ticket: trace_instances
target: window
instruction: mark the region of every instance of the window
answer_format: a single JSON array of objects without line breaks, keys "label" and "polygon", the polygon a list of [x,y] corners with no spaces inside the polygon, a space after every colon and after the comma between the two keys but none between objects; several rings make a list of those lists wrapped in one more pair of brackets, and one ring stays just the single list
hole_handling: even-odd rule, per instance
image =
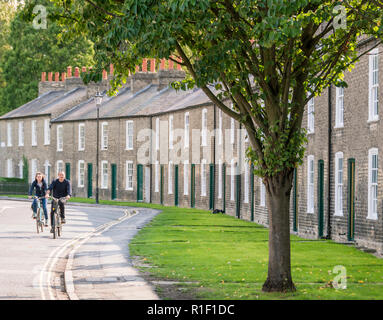
[{"label": "window", "polygon": [[189,117],[189,112],[185,113],[185,120],[184,137],[184,147],[187,148],[189,147],[189,131],[190,126]]},{"label": "window", "polygon": [[126,161],[126,190],[133,190],[133,161]]},{"label": "window", "polygon": [[170,161],[168,165],[168,194],[172,194],[173,193],[172,190],[172,161]]},{"label": "window", "polygon": [[261,206],[265,207],[266,205],[266,193],[265,186],[262,180],[262,178],[259,179],[260,187],[260,206]]},{"label": "window", "polygon": [[159,192],[159,161],[157,160],[155,164],[155,192]]},{"label": "window", "polygon": [[231,136],[230,140],[231,144],[234,144],[235,142],[235,121],[232,117],[231,119]]},{"label": "window", "polygon": [[160,143],[160,138],[159,140],[160,134],[160,119],[158,118],[156,118],[156,150],[159,150],[160,146],[159,147]]},{"label": "window", "polygon": [[57,128],[57,151],[63,151],[63,126],[61,125],[60,124]]},{"label": "window", "polygon": [[83,160],[79,160],[78,165],[78,186],[79,188],[83,188],[84,187],[85,175],[85,162]]},{"label": "window", "polygon": [[188,188],[189,184],[188,186],[189,178],[189,164],[188,160],[185,160],[184,163],[184,195],[188,195]]},{"label": "window", "polygon": [[35,178],[37,171],[37,159],[32,159],[31,162],[31,181],[34,181],[35,179]]},{"label": "window", "polygon": [[232,159],[231,162],[231,189],[230,200],[233,201],[235,200],[234,191],[235,193],[234,187],[235,189],[235,166],[234,159]]},{"label": "window", "polygon": [[201,164],[201,196],[206,196],[206,160],[204,159],[202,159]]},{"label": "window", "polygon": [[83,123],[79,124],[79,129],[78,134],[79,132],[78,141],[78,150],[80,151],[84,151],[85,149],[85,125],[86,124]]},{"label": "window", "polygon": [[44,145],[49,145],[50,143],[50,121],[49,119],[45,119],[44,122]]},{"label": "window", "polygon": [[169,149],[173,149],[173,136],[174,138],[173,133],[173,116],[169,116]]},{"label": "window", "polygon": [[10,178],[14,177],[13,168],[13,160],[11,159],[7,159],[7,177]]},{"label": "window", "polygon": [[132,120],[128,120],[130,121],[126,121],[126,149],[129,150],[133,150],[133,137],[134,129],[133,125],[134,125]]},{"label": "window", "polygon": [[222,197],[222,161],[220,158],[218,161],[218,199],[221,199]]},{"label": "window", "polygon": [[18,124],[18,145],[20,146],[24,146],[24,122],[22,121],[21,120]]},{"label": "window", "polygon": [[31,145],[33,146],[37,146],[37,122],[36,120],[32,120],[31,123]]},{"label": "window", "polygon": [[367,218],[370,219],[377,220],[377,216],[378,194],[378,148],[373,148],[369,150],[369,172],[368,195],[368,214]]},{"label": "window", "polygon": [[378,109],[379,101],[378,95],[379,79],[378,81],[379,72],[378,59],[379,61],[378,49],[376,48],[369,53],[369,121],[375,121],[379,119],[378,113]]},{"label": "window", "polygon": [[222,125],[223,117],[222,113],[223,113],[221,109],[219,109],[219,114],[218,125],[219,129],[218,136],[218,144],[221,145],[222,143],[223,137],[222,139],[223,135],[222,129],[223,131]]},{"label": "window", "polygon": [[106,161],[102,161],[101,164],[101,188],[103,189],[107,189],[108,187],[108,162]]},{"label": "window", "polygon": [[344,125],[344,88],[337,87],[336,90],[336,126],[334,127],[343,127]]},{"label": "window", "polygon": [[335,215],[338,216],[343,216],[343,153],[338,151],[335,155]]},{"label": "window", "polygon": [[314,133],[314,98],[311,98],[308,103],[308,119],[307,132],[310,133]]},{"label": "window", "polygon": [[245,163],[244,182],[244,203],[249,203],[249,167],[248,163]]},{"label": "window", "polygon": [[20,160],[18,164],[19,172],[19,178],[21,179],[23,178],[23,174],[24,164],[23,160]]},{"label": "window", "polygon": [[51,166],[48,160],[46,160],[44,164],[45,174],[45,178],[48,185],[51,181]]},{"label": "window", "polygon": [[7,123],[7,146],[10,147],[12,146],[12,123]]},{"label": "window", "polygon": [[308,155],[307,170],[307,212],[310,213],[314,213],[314,156],[310,155],[309,157]]},{"label": "window", "polygon": [[102,133],[101,142],[101,150],[107,150],[108,148],[108,124],[107,122],[103,122],[101,125],[101,135]]},{"label": "window", "polygon": [[56,168],[57,170],[56,175],[60,172],[64,172],[64,162],[60,160],[59,161],[58,160],[56,164]]},{"label": "window", "polygon": [[201,132],[202,136],[202,146],[207,146],[207,109],[203,109],[202,112],[202,124],[201,128],[202,128]]}]

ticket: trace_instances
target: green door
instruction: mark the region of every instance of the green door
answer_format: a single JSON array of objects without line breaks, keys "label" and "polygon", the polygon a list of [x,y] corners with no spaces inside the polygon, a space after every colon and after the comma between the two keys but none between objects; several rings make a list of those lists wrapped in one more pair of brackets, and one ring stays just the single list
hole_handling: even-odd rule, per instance
[{"label": "green door", "polygon": [[117,197],[117,166],[116,164],[112,164],[111,166],[112,172],[112,185],[111,196],[112,200],[116,199]]},{"label": "green door", "polygon": [[215,178],[214,180],[215,174],[215,166],[214,164],[210,164],[209,184],[209,209],[214,210],[214,202],[215,184]]},{"label": "green door", "polygon": [[191,205],[190,203],[192,209],[193,208],[195,207],[195,164],[191,164]]},{"label": "green door", "polygon": [[164,202],[163,194],[164,190],[164,167],[165,166],[161,165],[160,170],[160,202],[163,206]]},{"label": "green door", "polygon": [[324,221],[324,161],[319,159],[318,164],[318,233],[319,237],[323,237]]},{"label": "green door", "polygon": [[143,165],[139,164],[138,166],[137,164],[137,200],[138,202],[142,202],[143,200]]},{"label": "green door", "polygon": [[88,198],[91,198],[93,194],[93,187],[92,183],[93,171],[93,167],[92,163],[88,163],[88,169],[87,174],[88,174],[87,178],[88,184],[88,191],[87,189]]},{"label": "green door", "polygon": [[241,176],[240,174],[236,174],[235,178],[236,182],[236,193],[235,191],[236,197],[236,217],[239,218],[240,218],[240,211],[241,193]]},{"label": "green door", "polygon": [[251,204],[251,221],[254,221],[254,197],[255,199],[254,190],[254,166],[255,165],[251,164],[250,173],[250,177],[251,195],[251,200],[250,198]]},{"label": "green door", "polygon": [[70,178],[71,172],[70,163],[66,163],[65,166],[65,172],[66,178],[67,180],[71,180],[71,176]]},{"label": "green door", "polygon": [[295,167],[294,171],[293,184],[293,231],[296,232],[298,231],[298,221],[297,217],[298,211],[297,192],[297,170]]},{"label": "green door", "polygon": [[355,226],[355,159],[351,158],[352,159],[348,159],[348,238],[349,242],[354,240]]},{"label": "green door", "polygon": [[225,214],[226,210],[226,165],[227,164],[223,163],[222,170],[222,176],[223,192],[223,211]]},{"label": "green door", "polygon": [[174,202],[175,206],[178,206],[179,204],[179,200],[178,189],[179,181],[178,177],[179,167],[180,166],[176,165],[174,167],[175,180],[174,185],[175,189],[174,194]]}]

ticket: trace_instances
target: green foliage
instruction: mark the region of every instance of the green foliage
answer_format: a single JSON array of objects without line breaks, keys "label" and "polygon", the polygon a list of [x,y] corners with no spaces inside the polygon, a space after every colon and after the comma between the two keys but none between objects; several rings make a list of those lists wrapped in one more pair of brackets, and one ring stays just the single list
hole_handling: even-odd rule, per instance
[{"label": "green foliage", "polygon": [[23,159],[23,180],[27,182],[28,182],[29,172],[29,167],[28,160],[24,154]]},{"label": "green foliage", "polygon": [[48,15],[47,29],[34,29],[32,22],[32,17],[20,8],[11,22],[9,34],[7,42],[10,49],[6,51],[2,60],[0,67],[3,71],[3,78],[6,83],[5,87],[1,89],[0,99],[0,114],[5,113],[37,97],[38,93],[38,84],[42,71],[51,72],[61,72],[65,71],[67,66],[86,66],[93,65],[93,44],[82,35],[77,35],[71,40],[60,39],[59,35],[63,30],[59,25],[52,21],[53,5],[47,0],[32,1],[28,0],[25,4],[33,7],[35,3],[46,6]]},{"label": "green foliage", "polygon": [[[311,97],[319,95],[331,82],[343,87],[347,85],[343,80],[343,71],[350,70],[363,52],[357,50],[357,44],[362,36],[379,38],[382,34],[382,5],[375,1],[355,0],[343,2],[347,15],[346,28],[333,30],[333,21],[339,12],[333,11],[339,1],[307,0],[257,0],[214,1],[204,0],[164,0],[86,1],[52,0],[56,5],[60,23],[65,26],[65,36],[69,37],[81,33],[87,34],[95,44],[97,68],[93,74],[89,74],[87,80],[99,78],[101,70],[112,61],[119,79],[125,79],[143,57],[167,58],[172,55],[183,59],[184,68],[189,72],[187,80],[173,84],[173,88],[185,90],[195,86],[202,88],[212,101],[226,113],[241,122],[248,131],[251,145],[248,155],[257,168],[257,174],[268,177],[285,172],[290,172],[301,163],[304,154],[305,134],[301,128],[305,105]],[[227,107],[230,102],[234,102],[234,111]],[[220,91],[213,93],[212,86]],[[368,46],[377,44],[373,40]]]}]

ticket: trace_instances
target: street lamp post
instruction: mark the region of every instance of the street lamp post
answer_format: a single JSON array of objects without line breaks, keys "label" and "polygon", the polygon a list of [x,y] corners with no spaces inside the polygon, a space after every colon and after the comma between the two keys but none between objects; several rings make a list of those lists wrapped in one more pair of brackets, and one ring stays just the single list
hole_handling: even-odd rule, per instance
[{"label": "street lamp post", "polygon": [[95,96],[96,105],[97,113],[97,134],[96,132],[97,138],[97,142],[96,161],[96,203],[99,204],[99,143],[100,145],[99,138],[99,109],[101,105],[103,96],[102,95],[98,90]]}]

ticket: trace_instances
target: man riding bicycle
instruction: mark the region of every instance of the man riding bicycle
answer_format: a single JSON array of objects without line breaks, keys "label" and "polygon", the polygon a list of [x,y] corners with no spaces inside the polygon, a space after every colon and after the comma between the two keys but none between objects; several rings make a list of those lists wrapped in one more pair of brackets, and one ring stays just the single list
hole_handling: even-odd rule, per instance
[{"label": "man riding bicycle", "polygon": [[[46,198],[49,198],[50,192],[53,191],[53,197],[57,199],[64,198],[64,197],[68,200],[71,196],[71,185],[69,181],[70,180],[65,179],[65,173],[63,172],[59,172],[58,175],[58,179],[52,181],[52,182],[48,189],[46,194]],[[61,223],[64,224],[66,223],[65,218],[65,204],[61,201],[59,199],[58,204],[60,208],[61,216]],[[51,226],[53,226],[54,212],[53,207],[54,209],[54,202],[52,202],[51,209]]]},{"label": "man riding bicycle", "polygon": [[[33,192],[35,189],[35,194],[36,198],[34,198],[32,205],[33,214],[33,218],[36,219],[38,201],[41,201],[42,206],[45,218],[45,226],[48,227],[48,219],[47,208],[46,204],[47,204],[46,200],[44,197],[46,194],[48,187],[43,175],[41,172],[37,172],[35,176],[35,179],[31,185],[28,194],[28,198],[31,199],[32,197]],[[39,199],[39,198],[44,198],[40,200]]]}]

